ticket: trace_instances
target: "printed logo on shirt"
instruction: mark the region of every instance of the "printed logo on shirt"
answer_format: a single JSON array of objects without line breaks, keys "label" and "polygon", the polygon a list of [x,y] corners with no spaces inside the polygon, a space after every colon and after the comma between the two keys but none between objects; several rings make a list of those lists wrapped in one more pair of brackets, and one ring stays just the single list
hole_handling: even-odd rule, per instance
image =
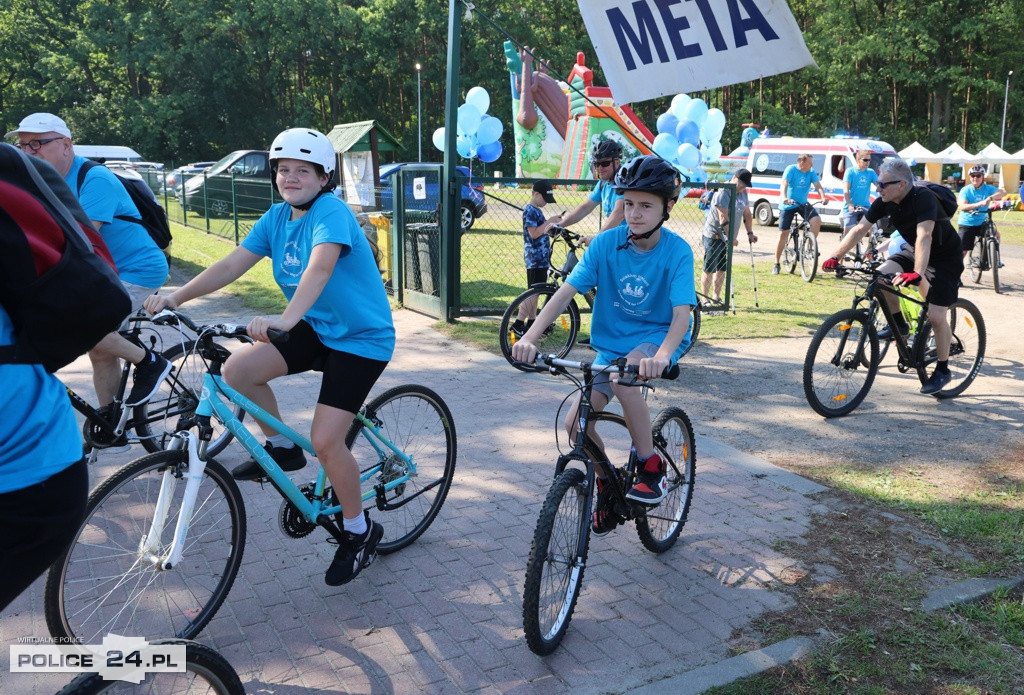
[{"label": "printed logo on shirt", "polygon": [[283,260],[281,266],[282,273],[291,277],[301,277],[303,270],[303,266],[300,249],[295,242],[288,242],[285,247]]},{"label": "printed logo on shirt", "polygon": [[644,314],[649,312],[639,308],[645,303],[649,297],[650,283],[643,275],[629,274],[620,278],[618,294],[621,300],[620,307],[631,314]]}]

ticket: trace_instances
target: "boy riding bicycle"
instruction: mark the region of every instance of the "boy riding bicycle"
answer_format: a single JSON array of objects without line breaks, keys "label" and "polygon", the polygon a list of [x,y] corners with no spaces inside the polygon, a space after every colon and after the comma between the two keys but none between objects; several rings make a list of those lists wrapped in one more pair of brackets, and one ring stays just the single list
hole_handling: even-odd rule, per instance
[{"label": "boy riding bicycle", "polygon": [[[614,180],[615,191],[623,195],[625,223],[596,237],[567,280],[541,311],[536,322],[512,348],[513,358],[531,364],[537,356],[536,342],[546,327],[559,315],[576,293],[598,288],[593,309],[591,340],[597,363],[608,364],[621,357],[638,366],[640,379],[658,378],[665,369],[678,360],[689,341],[690,311],[696,301],[692,251],[685,240],[673,233],[665,234],[661,230],[678,198],[681,183],[677,171],[664,160],[654,155],[638,158],[620,169]],[[649,408],[640,390],[612,382],[606,373],[595,377],[592,407],[601,411],[613,397],[618,397],[638,458],[639,478],[626,497],[652,506],[661,502],[667,491],[664,463],[654,449]],[[598,455],[598,498],[592,520],[593,531],[600,535],[611,531],[619,521],[609,511],[607,477],[611,472]],[[580,395],[569,409],[565,424],[570,436],[575,435]]]}]

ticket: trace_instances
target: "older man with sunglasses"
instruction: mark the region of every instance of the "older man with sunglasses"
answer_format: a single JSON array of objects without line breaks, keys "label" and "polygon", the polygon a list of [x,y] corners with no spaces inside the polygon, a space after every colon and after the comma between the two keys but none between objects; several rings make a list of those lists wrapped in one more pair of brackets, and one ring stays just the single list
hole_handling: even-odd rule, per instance
[{"label": "older man with sunglasses", "polygon": [[[871,205],[860,222],[843,237],[839,245],[822,265],[824,271],[834,271],[843,257],[876,222],[886,216],[911,247],[892,256],[877,269],[882,273],[897,274],[893,281],[894,286],[920,284],[920,292],[928,303],[928,318],[934,331],[937,359],[935,370],[920,392],[929,395],[938,394],[951,380],[948,364],[952,332],[948,319],[949,306],[958,298],[959,278],[964,268],[960,240],[935,195],[926,187],[914,185],[914,176],[908,164],[900,158],[894,157],[884,161],[880,167],[876,184],[879,196]],[[893,311],[902,338],[909,330],[900,313],[898,297],[885,292],[885,299]]]},{"label": "older man with sunglasses", "polygon": [[[623,151],[621,145],[613,140],[601,140],[592,147],[591,154],[591,163],[599,182],[589,196],[573,210],[564,216],[560,223],[562,227],[567,227],[585,217],[600,204],[604,218],[598,233],[617,227],[624,221],[622,196],[615,192],[612,183],[619,168]],[[584,246],[591,241],[594,235],[582,235],[581,240]]]}]

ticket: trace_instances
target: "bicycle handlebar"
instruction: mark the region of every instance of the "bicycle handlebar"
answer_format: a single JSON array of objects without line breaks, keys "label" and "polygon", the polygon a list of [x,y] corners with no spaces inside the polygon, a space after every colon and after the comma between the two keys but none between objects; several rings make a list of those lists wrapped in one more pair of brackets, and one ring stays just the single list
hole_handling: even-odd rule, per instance
[{"label": "bicycle handlebar", "polygon": [[[542,362],[548,366],[553,373],[570,369],[594,372],[616,372],[621,376],[632,375],[636,377],[639,371],[639,365],[633,364],[627,364],[625,358],[619,358],[611,364],[602,364],[593,362],[566,360],[555,354],[538,354],[535,362]],[[680,372],[678,364],[672,364],[662,372],[659,378],[670,380],[676,379]]]},{"label": "bicycle handlebar", "polygon": [[[156,325],[172,325],[181,324],[201,336],[207,335],[213,337],[242,338],[249,339],[245,324],[223,324],[199,325],[194,322],[186,315],[178,311],[168,309],[164,309],[154,316],[152,320]],[[285,342],[289,339],[289,332],[274,328],[270,328],[266,331],[271,340]]]}]

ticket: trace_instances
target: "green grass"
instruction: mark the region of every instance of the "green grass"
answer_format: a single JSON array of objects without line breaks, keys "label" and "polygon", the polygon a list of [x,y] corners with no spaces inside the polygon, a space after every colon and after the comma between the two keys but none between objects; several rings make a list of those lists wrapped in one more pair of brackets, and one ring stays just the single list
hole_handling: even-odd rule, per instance
[{"label": "green grass", "polygon": [[994,219],[1001,235],[1002,244],[1024,245],[1024,211],[1010,211],[1008,212],[1000,212],[994,213]]}]

